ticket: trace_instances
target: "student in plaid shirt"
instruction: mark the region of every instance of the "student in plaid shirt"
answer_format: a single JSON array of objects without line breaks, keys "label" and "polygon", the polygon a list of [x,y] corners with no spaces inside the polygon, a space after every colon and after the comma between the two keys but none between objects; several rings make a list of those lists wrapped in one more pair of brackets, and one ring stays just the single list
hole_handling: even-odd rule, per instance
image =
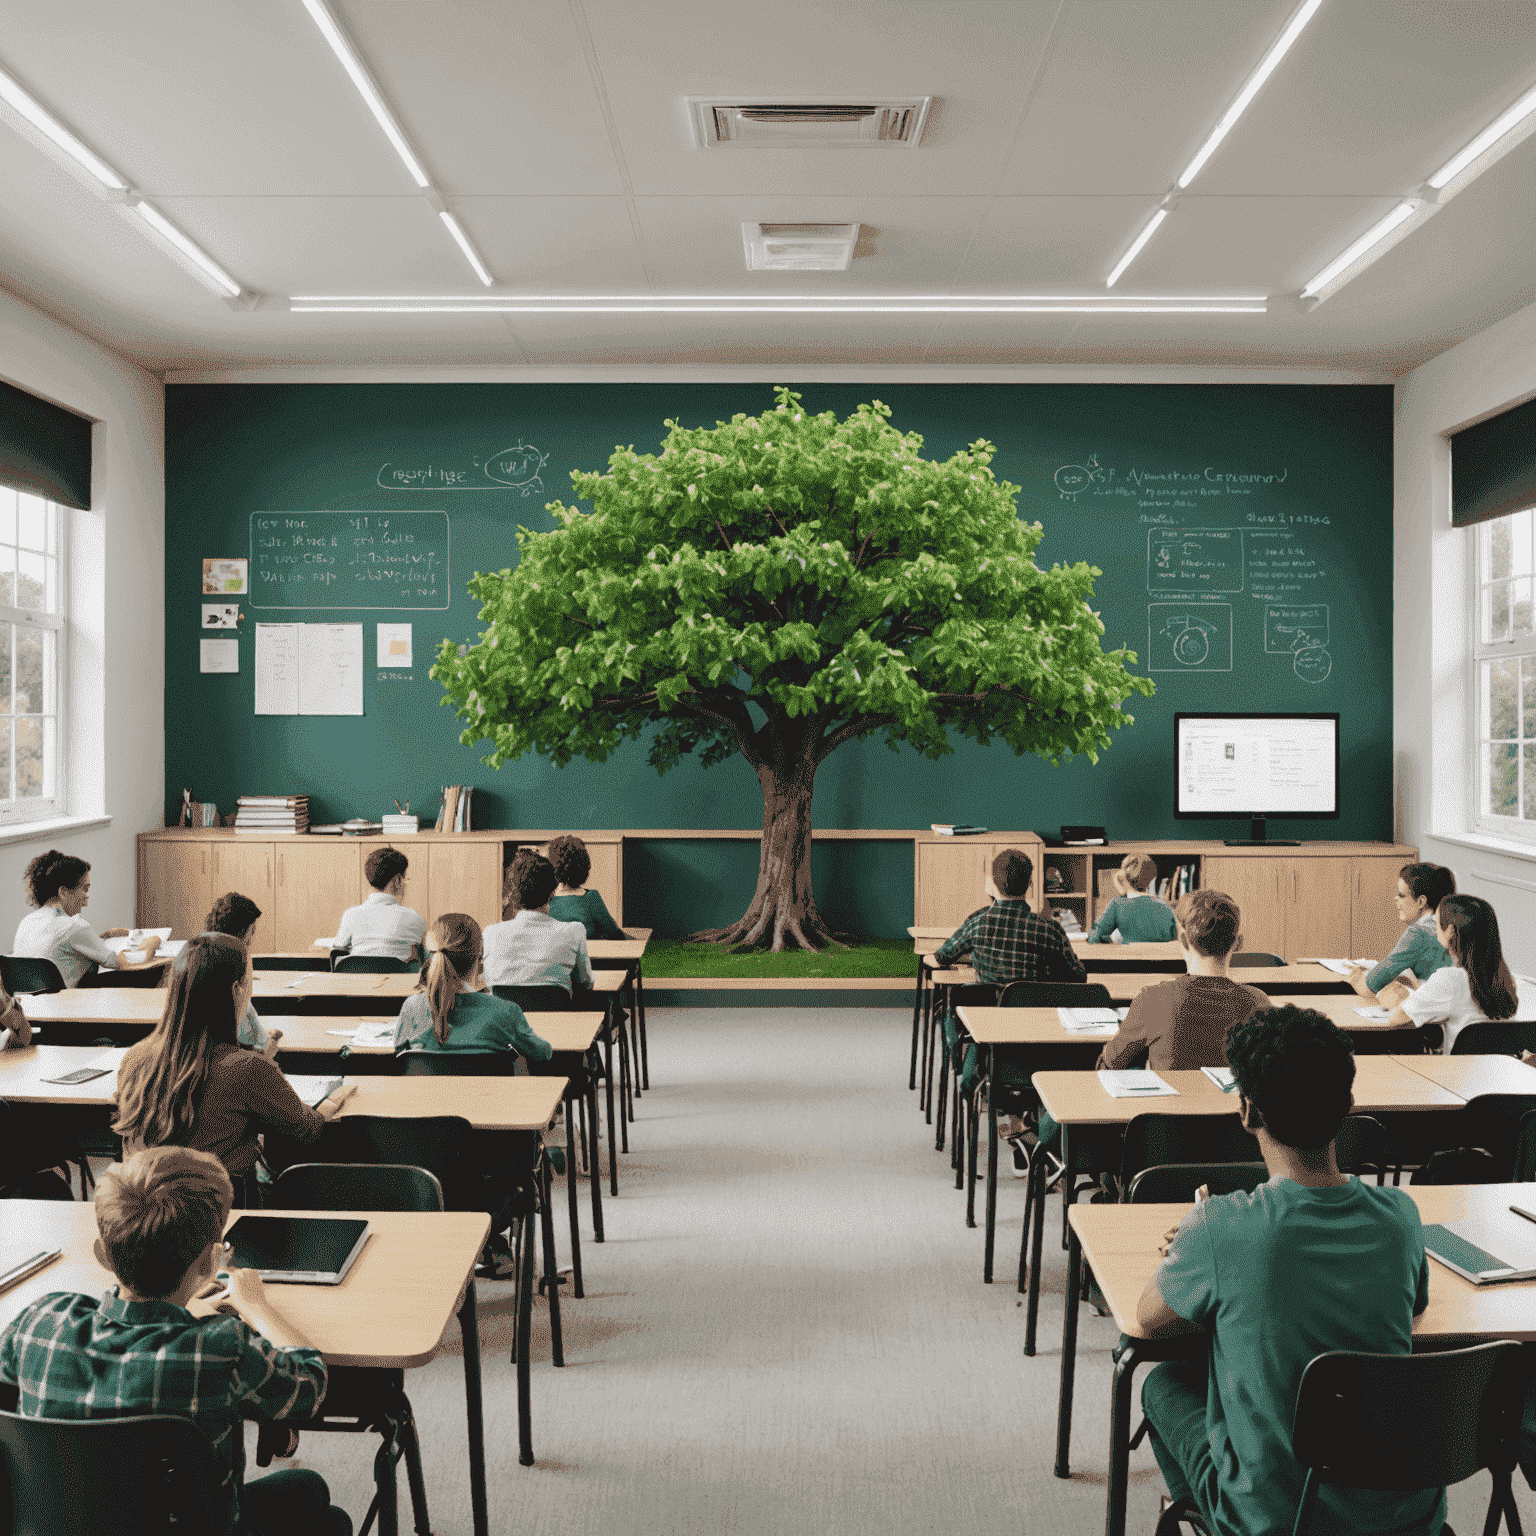
[{"label": "student in plaid shirt", "polygon": [[1087,975],[1059,923],[1031,911],[1027,897],[1033,871],[1032,859],[1018,849],[1003,849],[995,858],[986,890],[993,903],[971,914],[934,955],[938,966],[953,965],[969,952],[979,983],[1000,985],[1014,980],[1084,982]]},{"label": "student in plaid shirt", "polygon": [[351,1536],[350,1517],[330,1504],[328,1487],[317,1473],[297,1468],[277,1472],[242,1488],[244,1466],[243,1411],[268,1419],[311,1416],[325,1395],[328,1371],[321,1357],[267,1300],[261,1276],[250,1270],[231,1271],[227,1299],[239,1314],[195,1317],[185,1305],[213,1276],[224,1254],[222,1235],[232,1204],[232,1182],[219,1160],[206,1152],[169,1145],[142,1152],[102,1175],[96,1191],[97,1261],[115,1273],[119,1283],[99,1299],[63,1292],[46,1295],[26,1309],[0,1336],[0,1385],[17,1387],[20,1413],[36,1417],[85,1418],[165,1413],[185,1416],[200,1426],[210,1442],[221,1505],[217,1533],[262,1536],[299,1531]]}]

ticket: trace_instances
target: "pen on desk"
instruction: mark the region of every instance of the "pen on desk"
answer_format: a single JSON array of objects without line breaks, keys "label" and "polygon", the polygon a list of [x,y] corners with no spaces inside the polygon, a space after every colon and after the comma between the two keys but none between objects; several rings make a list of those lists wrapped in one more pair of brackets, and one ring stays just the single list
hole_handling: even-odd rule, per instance
[{"label": "pen on desk", "polygon": [[61,1249],[41,1251],[17,1263],[7,1270],[0,1274],[0,1290],[4,1290],[22,1281],[62,1254]]},{"label": "pen on desk", "polygon": [[1511,1212],[1531,1222],[1536,1223],[1536,1213],[1527,1210],[1515,1205],[1510,1205],[1509,1208]]}]

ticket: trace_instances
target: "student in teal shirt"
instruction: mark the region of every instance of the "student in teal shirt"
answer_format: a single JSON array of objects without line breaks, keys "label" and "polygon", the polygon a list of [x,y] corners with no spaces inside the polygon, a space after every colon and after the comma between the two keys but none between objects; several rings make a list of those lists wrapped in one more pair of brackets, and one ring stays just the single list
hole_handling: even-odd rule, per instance
[{"label": "student in teal shirt", "polygon": [[[1338,1172],[1333,1140],[1353,1103],[1354,1058],[1348,1037],[1317,1011],[1288,1006],[1263,1009],[1231,1028],[1226,1058],[1236,1082],[1243,1125],[1256,1135],[1271,1178],[1255,1192],[1205,1199],[1165,1239],[1163,1262],[1140,1299],[1137,1323],[1149,1337],[1210,1329],[1210,1365],[1167,1361],[1148,1374],[1142,1396],[1156,1456],[1172,1497],[1191,1501],[1214,1536],[1252,1536],[1291,1529],[1305,1478],[1290,1449],[1297,1388],[1307,1363],[1326,1351],[1409,1354],[1413,1320],[1428,1303],[1428,1267],[1420,1218],[1405,1190],[1364,1184]],[[1311,1528],[1319,1536],[1377,1536],[1440,1531],[1446,1511],[1443,1488],[1405,1492],[1337,1488],[1322,1486]]]},{"label": "student in teal shirt", "polygon": [[1152,856],[1142,853],[1132,853],[1125,857],[1113,880],[1119,893],[1100,916],[1088,939],[1090,943],[1106,942],[1118,928],[1122,943],[1171,941],[1175,936],[1176,925],[1172,908],[1148,891],[1157,877],[1157,866]]},{"label": "student in teal shirt", "polygon": [[[1456,880],[1451,869],[1435,864],[1413,863],[1401,868],[1396,885],[1396,906],[1398,919],[1407,925],[1392,951],[1367,974],[1362,966],[1351,967],[1347,977],[1356,994],[1391,1007],[1401,1002],[1406,990],[1429,978],[1435,971],[1457,964],[1438,939],[1437,913],[1441,900],[1456,893]],[[1399,983],[1398,978],[1405,972],[1412,973],[1412,983]],[[1395,988],[1387,998],[1380,995],[1390,988]]]},{"label": "student in teal shirt", "polygon": [[592,865],[584,841],[574,836],[566,835],[551,840],[548,846],[548,857],[560,882],[549,903],[549,915],[558,921],[583,923],[588,939],[621,940],[628,937],[610,915],[600,892],[584,887]]}]

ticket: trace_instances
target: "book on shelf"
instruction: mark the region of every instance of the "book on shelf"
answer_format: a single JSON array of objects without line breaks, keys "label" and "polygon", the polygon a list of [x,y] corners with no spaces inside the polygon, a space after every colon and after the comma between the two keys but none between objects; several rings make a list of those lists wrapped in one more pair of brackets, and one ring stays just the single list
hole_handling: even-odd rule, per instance
[{"label": "book on shelf", "polygon": [[302,807],[308,807],[308,794],[295,796],[238,796],[237,804],[241,807],[250,807],[254,809],[279,809]]},{"label": "book on shelf", "polygon": [[446,786],[443,791],[440,808],[434,831],[460,832],[472,830],[472,808],[473,786]]},{"label": "book on shelf", "polygon": [[930,824],[931,831],[941,836],[966,836],[984,833],[989,829],[983,826],[966,824],[936,824]]}]

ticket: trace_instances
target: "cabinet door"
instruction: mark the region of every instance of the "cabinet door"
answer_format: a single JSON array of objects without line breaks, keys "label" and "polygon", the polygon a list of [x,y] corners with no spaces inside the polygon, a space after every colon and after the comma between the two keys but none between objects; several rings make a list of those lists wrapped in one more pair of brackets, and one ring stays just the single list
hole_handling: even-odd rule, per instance
[{"label": "cabinet door", "polygon": [[1243,950],[1266,952],[1284,956],[1286,940],[1285,911],[1279,874],[1280,860],[1270,857],[1236,857],[1206,856],[1202,861],[1200,887],[1221,891],[1232,897],[1240,909]]},{"label": "cabinet door", "polygon": [[1279,860],[1282,903],[1286,910],[1286,948],[1281,952],[1289,963],[1306,956],[1336,956],[1351,936],[1351,910],[1353,905],[1352,860],[1346,857],[1316,857]]},{"label": "cabinet door", "polygon": [[276,845],[277,888],[275,949],[288,952],[311,951],[316,938],[334,935],[343,910],[357,904],[360,861],[356,839],[314,837]]},{"label": "cabinet door", "polygon": [[473,917],[484,927],[501,920],[501,843],[479,841],[459,843],[444,840],[433,845],[429,875],[431,921],[446,912],[463,912]]},{"label": "cabinet door", "polygon": [[917,848],[917,888],[915,906],[915,924],[956,928],[970,913],[987,904],[985,882],[992,853],[990,846],[957,839],[940,843],[918,843]]},{"label": "cabinet door", "polygon": [[1403,925],[1397,914],[1394,900],[1398,872],[1406,861],[1400,853],[1388,856],[1359,857],[1352,859],[1352,918],[1350,956],[1380,960],[1388,954],[1401,936]]},{"label": "cabinet door", "polygon": [[609,912],[619,926],[623,927],[622,843],[588,843],[588,850],[591,860],[591,867],[587,883],[589,888],[595,889],[600,893]]},{"label": "cabinet door", "polygon": [[252,838],[240,838],[215,845],[216,896],[233,891],[251,898],[261,910],[251,945],[255,953],[271,952],[276,948],[276,896],[273,843]]},{"label": "cabinet door", "polygon": [[216,895],[215,862],[216,843],[211,839],[151,841],[139,845],[138,927],[171,927],[173,939],[191,938],[203,930],[204,919]]},{"label": "cabinet door", "polygon": [[430,910],[431,893],[430,872],[432,845],[423,843],[417,846],[415,838],[405,837],[394,843],[384,839],[358,839],[359,868],[356,904],[364,901],[373,889],[369,884],[364,871],[368,857],[378,848],[394,847],[409,860],[401,901],[403,905],[419,913],[430,926],[433,916]]}]

